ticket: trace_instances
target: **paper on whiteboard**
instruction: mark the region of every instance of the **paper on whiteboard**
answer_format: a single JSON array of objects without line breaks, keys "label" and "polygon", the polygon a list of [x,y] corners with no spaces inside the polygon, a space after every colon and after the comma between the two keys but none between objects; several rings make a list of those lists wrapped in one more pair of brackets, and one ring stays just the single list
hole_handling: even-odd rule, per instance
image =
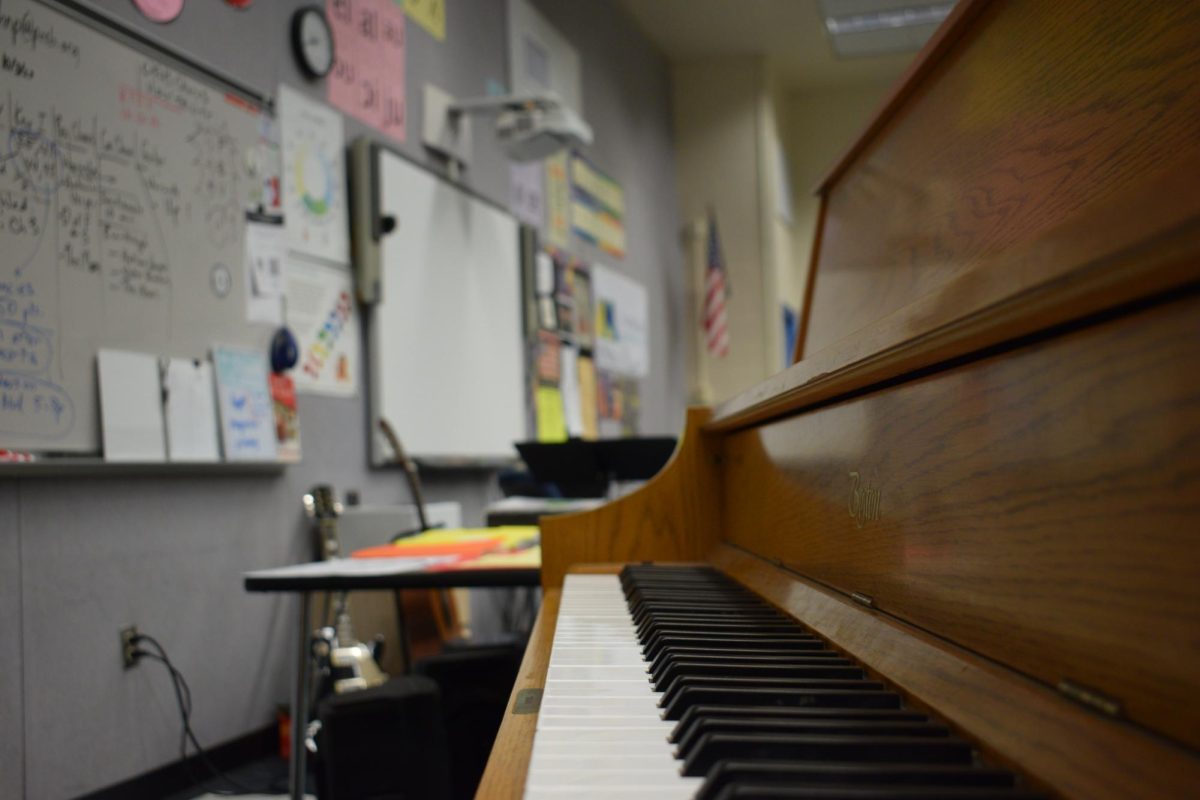
[{"label": "paper on whiteboard", "polygon": [[597,368],[619,374],[636,377],[644,377],[649,373],[648,306],[646,290],[641,284],[626,276],[597,263],[592,269],[592,287],[595,316],[595,363]]},{"label": "paper on whiteboard", "polygon": [[212,367],[208,361],[182,358],[171,358],[166,363],[163,381],[168,457],[172,462],[216,462],[220,459],[214,385]]},{"label": "paper on whiteboard", "polygon": [[344,137],[341,115],[337,111],[309,99],[297,91],[281,84],[278,94],[282,147],[284,206],[288,248],[296,252],[341,264],[349,263],[348,223],[343,151]]},{"label": "paper on whiteboard", "polygon": [[358,318],[354,303],[351,276],[348,270],[293,257],[287,267],[287,324],[297,339],[299,350],[299,361],[292,374],[298,392],[350,397],[356,396],[360,366],[360,339]]},{"label": "paper on whiteboard", "polygon": [[153,355],[105,349],[100,349],[97,357],[99,376],[104,457],[106,461],[137,462],[159,462],[165,460],[162,399],[158,359]]},{"label": "paper on whiteboard", "polygon": [[284,270],[286,251],[283,225],[248,221],[245,230],[245,267],[247,319],[252,322],[260,322],[278,326],[283,323]]}]

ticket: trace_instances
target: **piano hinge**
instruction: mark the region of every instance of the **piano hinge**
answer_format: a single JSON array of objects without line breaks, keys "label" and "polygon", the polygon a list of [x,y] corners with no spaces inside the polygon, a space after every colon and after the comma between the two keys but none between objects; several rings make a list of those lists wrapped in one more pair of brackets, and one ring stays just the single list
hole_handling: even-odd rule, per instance
[{"label": "piano hinge", "polygon": [[543,688],[528,688],[520,691],[517,695],[512,708],[512,714],[527,714],[536,713],[539,711],[543,693]]},{"label": "piano hinge", "polygon": [[1057,685],[1057,691],[1066,697],[1090,708],[1112,717],[1120,717],[1122,713],[1121,703],[1117,700],[1106,695],[1096,690],[1063,678]]},{"label": "piano hinge", "polygon": [[850,596],[852,600],[859,604],[869,608],[875,608],[875,601],[873,597],[859,592],[852,592]]}]

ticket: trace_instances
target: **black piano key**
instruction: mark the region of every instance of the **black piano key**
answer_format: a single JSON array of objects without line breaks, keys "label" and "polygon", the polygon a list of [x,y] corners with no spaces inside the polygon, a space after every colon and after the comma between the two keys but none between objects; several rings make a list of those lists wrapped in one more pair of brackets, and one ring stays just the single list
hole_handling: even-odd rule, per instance
[{"label": "black piano key", "polygon": [[[775,646],[790,640],[797,643],[809,643],[813,649],[825,649],[825,645],[814,637],[783,628],[766,631],[742,630],[732,629],[715,631],[708,635],[688,629],[662,629],[651,636],[643,644],[643,652],[648,660],[652,660],[663,645],[688,642],[702,646],[706,640],[715,645],[742,642],[744,646]],[[804,649],[797,646],[790,649]]]},{"label": "black piano key", "polygon": [[[799,634],[803,633],[793,624],[784,618],[756,620],[752,622],[726,621],[665,621],[655,629],[655,633],[670,633],[678,635],[704,635],[708,633],[717,636],[727,635],[746,636],[774,634]],[[647,640],[653,639],[654,634],[647,634]]]},{"label": "black piano key", "polygon": [[634,626],[639,636],[646,637],[651,631],[670,626],[715,624],[749,626],[760,624],[778,624],[782,627],[786,625],[790,629],[797,629],[786,618],[771,611],[761,612],[736,612],[712,613],[697,611],[690,613],[658,614],[648,615],[639,622],[635,622]]},{"label": "black piano key", "polygon": [[675,567],[645,564],[625,568],[619,576],[652,683],[662,693],[663,718],[679,721],[670,737],[688,775],[708,774],[699,798],[729,797],[930,798],[1029,798],[1037,796],[1015,787],[1011,772],[978,766],[971,745],[957,738],[946,726],[920,712],[904,708],[902,698],[865,676],[864,670],[791,617],[710,567]]},{"label": "black piano key", "polygon": [[737,633],[741,635],[754,633],[775,632],[791,633],[797,630],[781,618],[770,618],[764,617],[739,620],[733,617],[725,617],[709,620],[696,617],[656,620],[649,620],[636,630],[640,641],[649,642],[659,631],[671,631],[676,632],[688,630],[699,635],[708,630],[716,634],[725,633]]},{"label": "black piano key", "polygon": [[807,689],[753,688],[699,685],[681,687],[669,705],[663,706],[662,717],[667,720],[678,721],[688,708],[697,705],[740,705],[792,707],[897,709],[901,707],[901,698],[893,692],[866,690]]},{"label": "black piano key", "polygon": [[680,635],[663,636],[654,646],[644,642],[643,651],[649,661],[653,662],[659,654],[669,648],[684,649],[701,649],[714,653],[727,650],[766,649],[778,653],[792,652],[809,654],[828,651],[824,643],[813,637],[801,634],[787,634],[774,637],[749,637],[729,636],[711,637]]},{"label": "black piano key", "polygon": [[679,741],[677,747],[677,758],[686,758],[704,735],[711,733],[753,733],[803,735],[821,735],[883,737],[948,737],[952,734],[947,726],[931,721],[853,720],[751,717],[730,717],[698,720]]},{"label": "black piano key", "polygon": [[930,719],[927,714],[907,709],[845,708],[809,708],[801,707],[696,705],[689,708],[682,716],[668,738],[671,743],[679,743],[686,737],[693,726],[705,720],[752,717],[762,719],[805,719],[814,720],[924,722]]},{"label": "black piano key", "polygon": [[826,763],[822,764],[754,761],[732,759],[718,762],[707,773],[705,782],[694,800],[713,800],[726,786],[737,785],[817,787],[826,786],[862,786],[900,788],[974,787],[1010,790],[1015,784],[1014,776],[1006,770],[972,765],[946,765]]},{"label": "black piano key", "polygon": [[679,647],[671,646],[662,649],[658,655],[650,664],[647,671],[655,675],[668,664],[678,660],[717,660],[752,661],[764,663],[793,661],[797,663],[854,663],[835,651],[806,649],[802,650],[778,650],[769,648],[743,647],[717,648]]},{"label": "black piano key", "polygon": [[796,654],[753,653],[746,655],[733,650],[720,653],[698,653],[689,650],[686,654],[678,654],[668,650],[653,662],[647,671],[653,684],[664,680],[670,670],[673,674],[679,672],[675,668],[680,664],[713,665],[723,664],[740,665],[763,665],[823,667],[834,668],[838,667],[858,669],[861,675],[861,669],[851,661],[832,652],[809,655]]},{"label": "black piano key", "polygon": [[972,760],[971,744],[956,738],[838,736],[830,735],[747,734],[710,733],[702,736],[683,762],[682,775],[703,776],[719,761],[726,759],[757,760],[775,760],[787,762],[858,762],[878,764],[970,764]]},{"label": "black piano key", "polygon": [[643,644],[643,653],[647,660],[652,662],[663,652],[670,648],[703,648],[713,653],[728,650],[759,649],[768,649],[778,653],[794,652],[807,654],[828,651],[822,641],[807,636],[795,634],[787,634],[773,637],[749,637],[725,636],[708,638],[685,635],[663,635],[656,642]]},{"label": "black piano key", "polygon": [[632,613],[636,613],[647,607],[655,605],[669,605],[692,604],[710,606],[725,604],[758,608],[772,608],[756,598],[740,593],[709,591],[682,592],[655,590],[638,590],[631,593],[627,601]]},{"label": "black piano key", "polygon": [[744,663],[721,661],[712,662],[696,661],[679,661],[668,666],[660,677],[653,680],[654,689],[667,693],[678,677],[751,678],[777,678],[863,680],[866,674],[861,668],[851,665],[828,664]]},{"label": "black piano key", "polygon": [[774,677],[758,678],[750,677],[692,676],[680,676],[675,679],[670,686],[663,689],[660,707],[665,708],[670,707],[680,693],[689,688],[703,688],[712,691],[731,689],[779,690],[824,690],[865,692],[884,692],[882,682],[857,679],[845,680],[833,679]]},{"label": "black piano key", "polygon": [[735,784],[727,786],[715,795],[715,800],[957,800],[1044,800],[1042,795],[1019,789],[944,787],[912,787],[906,788],[884,787],[837,786],[819,787],[795,787],[749,784]]},{"label": "black piano key", "polygon": [[742,606],[723,604],[711,606],[643,606],[641,611],[633,615],[633,623],[636,627],[651,621],[660,621],[664,619],[681,618],[721,619],[726,618],[744,619],[763,618],[787,620],[787,618],[774,609],[752,606]]}]

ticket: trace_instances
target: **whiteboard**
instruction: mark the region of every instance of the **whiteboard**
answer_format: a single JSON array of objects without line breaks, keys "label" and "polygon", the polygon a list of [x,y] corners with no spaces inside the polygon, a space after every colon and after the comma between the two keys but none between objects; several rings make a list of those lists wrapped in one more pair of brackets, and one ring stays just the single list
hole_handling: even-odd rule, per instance
[{"label": "whiteboard", "polygon": [[[380,240],[380,300],[369,316],[370,381],[373,421],[382,415],[393,425],[408,454],[416,458],[458,460],[513,459],[515,442],[526,438],[525,391],[518,225],[511,216],[416,167],[385,148],[374,147],[377,214],[395,218],[397,228]],[[372,458],[376,465],[387,461],[387,447],[377,432],[373,437]]]},{"label": "whiteboard", "polygon": [[93,453],[100,449],[96,354],[103,347],[193,358],[207,354],[213,336],[234,344],[265,345],[271,329],[246,323],[242,241],[245,209],[255,203],[262,184],[251,165],[265,143],[260,139],[261,112],[257,106],[129,43],[120,31],[96,28],[55,7],[30,0],[5,0],[0,6],[0,55],[4,70],[0,86],[0,448]]}]

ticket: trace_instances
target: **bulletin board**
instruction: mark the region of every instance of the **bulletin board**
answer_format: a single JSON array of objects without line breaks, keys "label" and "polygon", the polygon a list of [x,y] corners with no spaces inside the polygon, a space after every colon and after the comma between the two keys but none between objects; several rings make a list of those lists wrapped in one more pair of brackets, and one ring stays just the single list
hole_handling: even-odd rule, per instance
[{"label": "bulletin board", "polygon": [[77,7],[30,0],[5,0],[0,7],[0,52],[5,70],[0,104],[0,448],[93,454],[100,449],[96,353],[105,347],[192,358],[205,356],[213,343],[264,346],[272,331],[247,321],[243,255],[244,214],[261,202],[264,137],[261,102],[250,93],[228,86],[143,39]]}]

